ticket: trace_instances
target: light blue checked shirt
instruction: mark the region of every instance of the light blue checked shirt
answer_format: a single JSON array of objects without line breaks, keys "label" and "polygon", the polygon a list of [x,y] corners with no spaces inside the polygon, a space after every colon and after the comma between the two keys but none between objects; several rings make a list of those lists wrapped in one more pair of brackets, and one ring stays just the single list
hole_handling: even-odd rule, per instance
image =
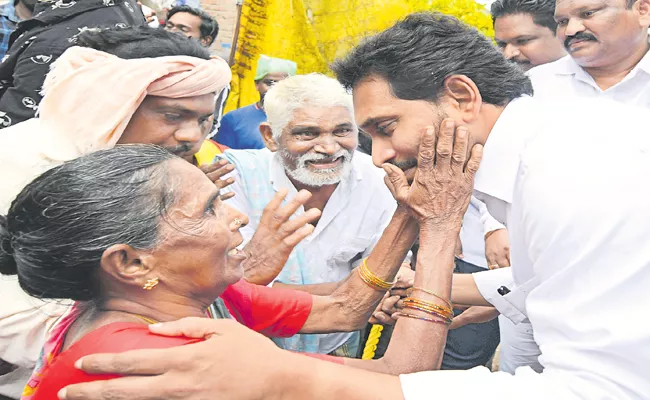
[{"label": "light blue checked shirt", "polygon": [[9,40],[12,32],[14,31],[19,20],[15,13],[15,9],[13,4],[13,0],[10,0],[6,5],[0,6],[0,60],[5,56],[8,50],[9,46]]},{"label": "light blue checked shirt", "polygon": [[[288,284],[301,285],[335,282],[345,279],[364,257],[368,256],[378,241],[393,215],[397,204],[383,182],[384,172],[373,165],[370,156],[355,151],[350,175],[342,180],[330,198],[313,233],[295,248],[276,281]],[[286,188],[290,191],[286,199],[292,199],[298,192],[287,176],[276,154],[266,149],[258,150],[227,150],[224,155],[236,168],[232,175],[236,182],[224,190],[234,192],[236,196],[226,202],[248,216],[251,222],[241,230],[245,243],[249,241],[257,229],[265,207],[279,189]],[[282,348],[302,352],[328,354],[345,344],[353,357],[359,344],[359,332],[348,333],[297,335],[291,338],[273,340]],[[302,207],[297,211],[298,215],[305,212]]]}]

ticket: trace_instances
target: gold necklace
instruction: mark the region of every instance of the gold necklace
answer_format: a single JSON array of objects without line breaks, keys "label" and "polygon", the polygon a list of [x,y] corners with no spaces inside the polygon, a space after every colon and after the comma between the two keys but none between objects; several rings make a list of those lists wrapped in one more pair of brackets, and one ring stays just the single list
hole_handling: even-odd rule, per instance
[{"label": "gold necklace", "polygon": [[139,318],[145,322],[149,324],[155,324],[159,322],[157,321],[152,319],[141,315],[136,314],[132,314],[135,316]]}]

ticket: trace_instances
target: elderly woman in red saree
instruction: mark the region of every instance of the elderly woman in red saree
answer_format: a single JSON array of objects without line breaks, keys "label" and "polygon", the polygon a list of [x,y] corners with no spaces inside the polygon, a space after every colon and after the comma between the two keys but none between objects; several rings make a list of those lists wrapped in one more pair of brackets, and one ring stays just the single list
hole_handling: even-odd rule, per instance
[{"label": "elderly woman in red saree", "polygon": [[[214,160],[216,144],[205,140],[211,129],[216,96],[231,80],[230,68],[224,60],[211,57],[208,51],[197,42],[171,32],[145,27],[99,31],[87,30],[75,36],[78,46],[70,48],[54,63],[44,85],[44,97],[39,107],[39,117],[4,129],[0,139],[0,214],[6,214],[12,201],[26,185],[40,174],[67,161],[98,150],[110,148],[118,144],[154,144],[163,147],[203,170],[218,187],[223,187],[222,174],[230,171],[230,166],[217,163],[206,166]],[[0,394],[6,389],[11,398],[18,398],[38,358],[47,332],[69,308],[69,301],[46,302],[29,296],[22,291],[14,277],[0,279],[0,292],[7,297],[0,307]],[[310,233],[310,220],[314,218],[314,211],[292,219],[291,226],[285,224],[299,205],[294,201],[281,206],[281,198],[270,206],[270,213],[282,213],[282,217],[273,219],[274,226],[267,226],[262,236],[279,237],[279,241],[260,246],[258,241],[248,243],[244,249],[255,247],[256,252],[266,254],[265,261],[273,260],[282,266],[282,256],[291,251],[291,246]],[[287,238],[288,245],[283,247],[276,244]],[[302,201],[309,197],[308,193],[301,193]]]},{"label": "elderly woman in red saree", "polygon": [[17,274],[22,289],[32,296],[43,299],[73,299],[78,305],[54,328],[46,345],[43,359],[24,393],[24,398],[50,399],[67,384],[111,377],[93,377],[75,369],[74,364],[79,357],[99,352],[119,352],[131,349],[172,347],[197,341],[193,339],[160,337],[150,334],[146,325],[189,317],[202,317],[216,297],[220,296],[236,319],[250,328],[270,336],[290,336],[298,332],[309,333],[355,330],[364,324],[396,273],[413,237],[409,214],[398,211],[373,254],[359,273],[353,273],[331,296],[314,296],[308,293],[253,285],[242,280],[244,255],[237,247],[243,242],[238,229],[247,223],[247,217],[224,204],[216,187],[200,170],[163,149],[154,146],[128,145],[92,153],[49,170],[29,184],[14,201],[6,218],[2,217],[0,228],[2,246],[0,268],[3,274]]}]

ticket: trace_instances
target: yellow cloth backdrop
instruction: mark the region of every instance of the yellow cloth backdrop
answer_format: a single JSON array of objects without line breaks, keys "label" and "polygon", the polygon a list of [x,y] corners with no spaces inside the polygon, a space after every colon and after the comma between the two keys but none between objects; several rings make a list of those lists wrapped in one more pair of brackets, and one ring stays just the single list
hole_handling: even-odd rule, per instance
[{"label": "yellow cloth backdrop", "polygon": [[381,31],[412,12],[425,10],[436,11],[455,16],[478,29],[488,36],[493,36],[491,19],[484,7],[473,0],[245,0],[243,4],[240,30],[233,71],[232,91],[228,100],[226,112],[258,101],[259,97],[254,84],[255,67],[260,54],[292,60],[298,63],[298,74],[315,72],[329,73],[328,64],[345,54],[365,36]]}]

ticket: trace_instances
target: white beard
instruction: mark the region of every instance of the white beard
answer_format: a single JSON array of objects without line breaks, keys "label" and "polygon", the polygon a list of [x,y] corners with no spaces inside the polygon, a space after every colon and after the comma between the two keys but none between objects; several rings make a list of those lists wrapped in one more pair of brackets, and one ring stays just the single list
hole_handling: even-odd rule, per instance
[{"label": "white beard", "polygon": [[[289,154],[286,150],[282,149],[280,152],[280,160],[288,176],[304,185],[311,187],[318,187],[328,185],[336,184],[349,175],[351,171],[353,153],[349,151],[342,149],[335,154],[332,159],[343,157],[342,163],[333,168],[323,169],[316,171],[310,169],[307,161],[322,160],[330,157],[309,153],[296,158]],[[295,160],[296,168],[291,170],[287,164],[286,159]]]}]

